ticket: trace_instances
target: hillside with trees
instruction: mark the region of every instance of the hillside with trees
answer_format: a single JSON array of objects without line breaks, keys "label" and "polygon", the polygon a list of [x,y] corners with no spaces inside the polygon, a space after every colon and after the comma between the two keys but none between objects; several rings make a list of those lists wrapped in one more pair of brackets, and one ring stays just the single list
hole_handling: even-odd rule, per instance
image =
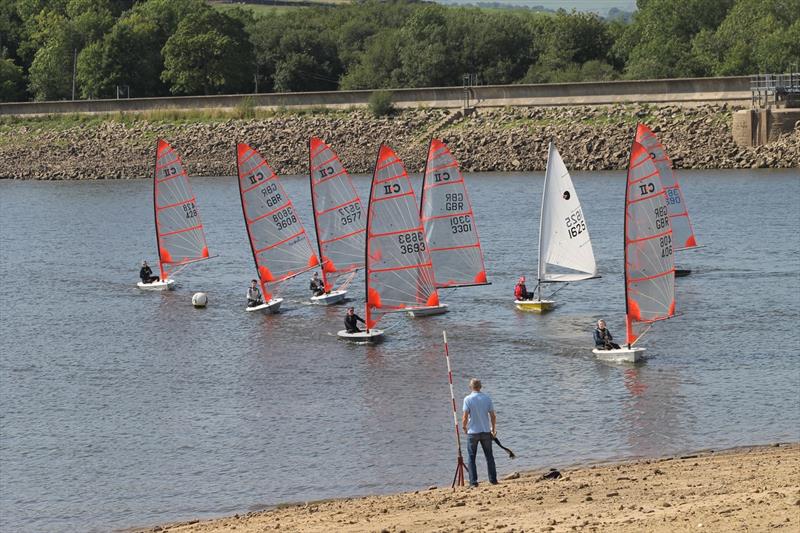
[{"label": "hillside with trees", "polygon": [[119,90],[132,97],[387,88],[460,85],[464,73],[475,73],[481,84],[534,83],[734,75],[786,71],[800,59],[800,0],[639,0],[633,18],[607,20],[590,13],[570,12],[543,13],[526,10],[493,10],[397,0],[388,2],[368,0],[342,5],[254,11],[243,7],[218,9],[201,0],[6,0],[0,4],[0,101],[70,99],[75,78],[75,98],[115,98]]}]

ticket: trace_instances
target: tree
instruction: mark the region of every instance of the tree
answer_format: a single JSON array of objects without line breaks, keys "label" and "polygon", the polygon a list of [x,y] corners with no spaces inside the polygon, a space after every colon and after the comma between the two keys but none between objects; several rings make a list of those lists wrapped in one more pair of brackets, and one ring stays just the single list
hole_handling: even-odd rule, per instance
[{"label": "tree", "polygon": [[241,22],[231,18],[204,5],[203,8],[188,14],[178,24],[177,30],[167,41],[162,51],[165,69],[161,75],[161,79],[170,84],[170,90],[175,94],[217,94],[225,92],[247,92],[253,72],[253,50]]},{"label": "tree", "polygon": [[0,56],[0,101],[5,102],[10,102],[23,100],[25,96],[25,86],[23,69],[19,66],[10,58]]}]

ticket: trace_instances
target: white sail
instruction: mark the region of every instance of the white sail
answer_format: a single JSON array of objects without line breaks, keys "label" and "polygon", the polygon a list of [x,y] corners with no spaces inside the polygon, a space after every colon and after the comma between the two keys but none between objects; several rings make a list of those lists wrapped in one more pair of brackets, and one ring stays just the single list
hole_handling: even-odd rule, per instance
[{"label": "white sail", "polygon": [[597,268],[586,222],[570,176],[554,144],[550,142],[542,202],[539,243],[539,271],[538,278],[540,282],[565,282],[582,280],[597,277]]}]

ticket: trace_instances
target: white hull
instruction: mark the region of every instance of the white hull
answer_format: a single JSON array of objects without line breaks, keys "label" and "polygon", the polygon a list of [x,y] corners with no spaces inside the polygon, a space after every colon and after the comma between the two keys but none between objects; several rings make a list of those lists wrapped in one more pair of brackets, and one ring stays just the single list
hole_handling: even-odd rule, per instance
[{"label": "white hull", "polygon": [[169,278],[162,281],[161,280],[146,284],[141,281],[137,283],[137,288],[144,290],[158,291],[167,290],[173,290],[175,285],[175,280]]},{"label": "white hull", "polygon": [[551,300],[536,299],[532,300],[515,300],[514,303],[517,308],[518,309],[523,311],[536,312],[542,313],[550,310],[555,306],[555,301]]},{"label": "white hull", "polygon": [[310,301],[314,304],[319,305],[332,305],[340,303],[344,301],[347,291],[341,290],[337,290],[318,296],[312,296]]},{"label": "white hull", "polygon": [[246,307],[246,312],[262,312],[265,314],[273,314],[278,312],[282,302],[283,302],[283,298],[276,298],[257,306],[251,307]]},{"label": "white hull", "polygon": [[442,304],[438,306],[431,306],[416,308],[408,311],[408,315],[412,317],[423,317],[444,314],[448,312],[448,308],[447,304]]},{"label": "white hull", "polygon": [[645,348],[635,347],[630,348],[622,347],[620,349],[604,350],[594,349],[592,350],[598,359],[611,362],[622,362],[633,363],[638,362],[644,359]]},{"label": "white hull", "polygon": [[384,331],[377,329],[371,329],[367,331],[361,331],[354,333],[348,333],[347,330],[339,330],[337,333],[338,338],[347,341],[355,343],[365,343],[378,342],[383,339]]}]

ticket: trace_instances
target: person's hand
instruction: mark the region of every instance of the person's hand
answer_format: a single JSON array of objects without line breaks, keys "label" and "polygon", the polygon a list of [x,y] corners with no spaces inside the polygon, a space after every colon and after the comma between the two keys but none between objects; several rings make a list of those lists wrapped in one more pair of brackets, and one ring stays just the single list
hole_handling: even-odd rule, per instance
[{"label": "person's hand", "polygon": [[495,438],[497,433],[496,427],[495,429],[494,427],[491,431],[492,438]]}]

